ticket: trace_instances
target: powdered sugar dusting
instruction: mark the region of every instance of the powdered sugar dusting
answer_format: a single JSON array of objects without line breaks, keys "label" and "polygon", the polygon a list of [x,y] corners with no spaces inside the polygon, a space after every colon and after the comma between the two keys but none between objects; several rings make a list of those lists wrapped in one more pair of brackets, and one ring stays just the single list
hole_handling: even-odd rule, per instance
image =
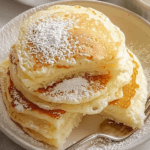
[{"label": "powdered sugar dusting", "polygon": [[43,63],[54,65],[55,62],[59,60],[65,60],[65,56],[70,57],[71,54],[75,52],[71,49],[73,48],[69,42],[68,38],[73,40],[73,38],[71,32],[68,32],[69,28],[70,30],[74,24],[72,20],[61,20],[56,17],[57,18],[53,18],[53,16],[48,16],[46,19],[41,17],[40,19],[35,22],[31,24],[25,37],[24,36],[25,41],[23,41],[24,49],[25,47],[30,50],[29,51],[28,54],[24,52],[20,52],[23,50],[19,50],[18,53],[20,55],[22,53],[27,56],[29,54],[34,55],[38,62]]},{"label": "powdered sugar dusting", "polygon": [[17,90],[15,88],[11,88],[10,94],[11,92],[11,96],[13,99],[14,100],[10,103],[15,106],[12,106],[19,111],[23,112],[25,108],[27,110],[31,110],[31,109],[26,102],[27,101],[24,101],[20,95],[19,95]]},{"label": "powdered sugar dusting", "polygon": [[23,109],[24,111],[23,105],[21,105],[18,101],[14,101],[15,106],[16,104],[15,108],[19,111],[23,112]]},{"label": "powdered sugar dusting", "polygon": [[85,79],[81,77],[75,77],[77,78],[73,78],[69,80],[65,80],[61,83],[57,85],[54,89],[54,90],[61,91],[65,91],[69,92],[71,90],[72,91],[73,89],[73,92],[76,88],[76,90],[80,90],[80,88],[85,87],[87,87],[89,85],[86,79]]},{"label": "powdered sugar dusting", "polygon": [[[49,94],[50,94],[50,98],[54,99],[54,101],[58,101],[63,100],[73,101],[75,102],[80,100],[84,97],[88,97],[93,94],[95,93],[93,92],[92,88],[88,90],[87,88],[88,88],[90,84],[89,84],[87,80],[79,76],[80,77],[77,77],[69,79],[63,80],[64,81],[56,85],[56,87],[54,87],[53,91],[49,92],[46,93]],[[44,94],[46,94],[45,92]]]}]

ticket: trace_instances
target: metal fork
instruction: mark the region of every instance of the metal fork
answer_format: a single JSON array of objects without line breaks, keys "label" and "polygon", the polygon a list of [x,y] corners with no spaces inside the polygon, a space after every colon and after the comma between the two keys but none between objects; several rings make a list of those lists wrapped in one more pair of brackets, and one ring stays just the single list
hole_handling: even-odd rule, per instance
[{"label": "metal fork", "polygon": [[[95,140],[93,139],[101,138],[108,139],[115,142],[119,142],[127,138],[133,134],[134,132],[138,130],[138,128],[133,129],[132,127],[127,126],[122,123],[116,123],[115,121],[108,119],[104,120],[100,125],[99,130],[100,131],[99,133],[95,133],[85,137],[80,140],[64,150],[75,150],[75,149],[80,147],[84,144],[88,142]],[[145,114],[146,116],[145,121],[146,121],[150,114],[150,94],[147,99],[147,101],[145,105]]]}]

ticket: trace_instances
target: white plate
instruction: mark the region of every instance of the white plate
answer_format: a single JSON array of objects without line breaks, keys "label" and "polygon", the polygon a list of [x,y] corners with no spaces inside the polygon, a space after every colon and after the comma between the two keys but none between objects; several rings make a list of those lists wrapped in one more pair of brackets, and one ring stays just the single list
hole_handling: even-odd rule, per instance
[{"label": "white plate", "polygon": [[[23,4],[34,7],[37,6],[48,3],[52,2],[61,1],[66,1],[64,0],[15,0]],[[117,2],[119,1],[121,0],[117,0]],[[110,0],[108,0],[108,1],[109,1]]]},{"label": "white plate", "polygon": [[28,5],[33,7],[47,3],[57,1],[59,0],[15,0],[23,4]]},{"label": "white plate", "polygon": [[[147,77],[149,89],[148,90],[150,94],[150,68],[149,70],[150,62],[150,55],[149,51],[150,47],[150,25],[148,22],[137,15],[123,8],[114,5],[96,1],[73,1],[67,2],[62,2],[50,3],[27,11],[17,17],[4,26],[0,31],[0,62],[8,57],[9,51],[11,46],[17,39],[19,28],[23,20],[32,14],[40,10],[46,9],[50,6],[58,4],[81,5],[87,7],[91,7],[96,9],[102,12],[108,16],[112,21],[115,24],[125,33],[126,37],[126,43],[129,47],[133,49],[133,51],[139,58],[141,62]],[[30,149],[34,150],[37,149],[46,149],[48,148],[43,148],[43,144],[40,143],[34,140],[17,127],[9,118],[6,111],[3,103],[0,96],[0,127],[3,132],[11,139],[23,147],[29,150]],[[95,150],[94,146],[99,147],[99,150],[106,148],[108,150],[126,150],[132,148],[141,144],[145,142],[150,139],[150,118],[142,129],[138,130],[135,134],[126,140],[122,142],[118,143],[100,144],[96,144],[96,143],[92,145],[93,149]],[[100,122],[100,118],[97,114],[93,116],[89,116],[85,117],[78,128],[73,131],[67,140],[66,145],[65,143],[64,148],[83,137],[91,133],[98,131],[98,127]]]}]

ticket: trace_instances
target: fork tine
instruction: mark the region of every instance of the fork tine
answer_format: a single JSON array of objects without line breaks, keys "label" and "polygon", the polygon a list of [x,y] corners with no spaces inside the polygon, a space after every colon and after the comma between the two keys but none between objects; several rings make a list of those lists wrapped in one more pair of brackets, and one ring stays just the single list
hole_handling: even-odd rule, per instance
[{"label": "fork tine", "polygon": [[147,106],[145,112],[146,118],[145,121],[147,119],[150,114],[150,101]]},{"label": "fork tine", "polygon": [[150,92],[147,96],[147,99],[150,99]]},{"label": "fork tine", "polygon": [[145,112],[146,112],[150,104],[150,93],[147,97],[147,101],[145,105]]},{"label": "fork tine", "polygon": [[145,111],[146,111],[150,104],[150,101],[149,98],[145,105]]},{"label": "fork tine", "polygon": [[145,104],[145,110],[147,106],[150,101],[150,93],[147,97],[147,100]]}]

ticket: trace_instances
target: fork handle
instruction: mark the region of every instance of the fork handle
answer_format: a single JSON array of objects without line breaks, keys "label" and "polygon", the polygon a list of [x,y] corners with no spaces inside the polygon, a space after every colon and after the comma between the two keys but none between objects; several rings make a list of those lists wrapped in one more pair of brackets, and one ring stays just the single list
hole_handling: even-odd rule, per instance
[{"label": "fork handle", "polygon": [[115,142],[120,141],[121,141],[127,137],[123,138],[115,137],[113,137],[109,135],[97,133],[93,134],[92,134],[83,138],[70,146],[71,147],[69,147],[64,150],[76,150],[74,149],[78,148],[84,144],[93,140],[97,138],[103,138],[110,139],[112,141],[117,141]]}]

